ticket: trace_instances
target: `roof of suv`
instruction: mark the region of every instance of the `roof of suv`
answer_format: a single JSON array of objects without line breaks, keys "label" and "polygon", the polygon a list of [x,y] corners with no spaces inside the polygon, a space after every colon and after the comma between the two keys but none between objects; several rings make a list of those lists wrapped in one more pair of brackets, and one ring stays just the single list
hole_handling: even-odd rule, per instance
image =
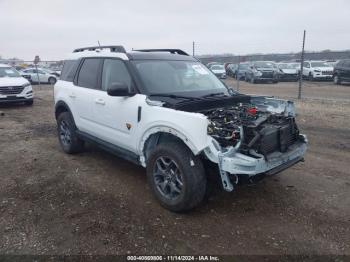
[{"label": "roof of suv", "polygon": [[127,54],[130,60],[168,60],[187,61],[197,61],[194,57],[185,55],[173,54],[169,53],[157,52],[149,52],[131,51],[133,52],[128,52]]},{"label": "roof of suv", "polygon": [[122,52],[111,51],[110,49],[101,49],[95,48],[94,50],[88,49],[87,50],[81,49],[77,49],[80,51],[75,51],[68,55],[67,59],[77,59],[85,57],[113,57],[120,58],[124,60],[165,60],[186,61],[198,61],[197,59],[191,56],[163,51],[160,51],[164,49],[158,49],[158,51],[154,50],[140,51]]}]

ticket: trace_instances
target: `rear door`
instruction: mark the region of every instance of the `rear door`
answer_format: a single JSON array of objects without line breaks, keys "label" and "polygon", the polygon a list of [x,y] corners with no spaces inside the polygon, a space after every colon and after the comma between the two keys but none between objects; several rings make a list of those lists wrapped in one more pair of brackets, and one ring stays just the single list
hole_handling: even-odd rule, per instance
[{"label": "rear door", "polygon": [[103,59],[99,58],[85,58],[81,63],[79,71],[74,80],[74,86],[71,91],[69,95],[72,102],[74,106],[78,119],[76,122],[77,125],[80,130],[88,133],[93,135],[97,135],[96,129],[97,123],[94,116],[93,112],[93,108],[95,104],[95,99],[100,88],[99,79]]},{"label": "rear door", "polygon": [[40,82],[45,83],[49,82],[48,81],[48,75],[45,71],[38,69],[38,73],[40,81]]},{"label": "rear door", "polygon": [[310,67],[311,67],[309,62],[304,62],[303,67],[303,74],[304,76],[308,76],[310,72]]}]

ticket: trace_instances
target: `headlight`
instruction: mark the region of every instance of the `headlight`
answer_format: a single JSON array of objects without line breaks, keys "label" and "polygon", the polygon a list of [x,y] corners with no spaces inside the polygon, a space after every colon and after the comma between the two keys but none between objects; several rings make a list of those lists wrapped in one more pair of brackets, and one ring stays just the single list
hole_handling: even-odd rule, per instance
[{"label": "headlight", "polygon": [[322,71],[320,70],[314,70],[314,72],[320,73]]},{"label": "headlight", "polygon": [[262,76],[262,72],[256,70],[254,73],[255,76]]},{"label": "headlight", "polygon": [[21,86],[24,87],[24,88],[32,85],[29,83],[27,83]]}]

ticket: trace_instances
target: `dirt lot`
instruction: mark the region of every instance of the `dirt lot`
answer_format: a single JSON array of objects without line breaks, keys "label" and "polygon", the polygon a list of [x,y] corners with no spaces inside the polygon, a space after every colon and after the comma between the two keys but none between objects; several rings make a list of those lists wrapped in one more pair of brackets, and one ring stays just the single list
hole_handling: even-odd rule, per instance
[{"label": "dirt lot", "polygon": [[[274,177],[252,186],[242,186],[232,193],[223,192],[213,183],[213,190],[203,206],[187,214],[174,214],[160,207],[153,197],[146,181],[145,170],[92,147],[84,153],[72,156],[62,153],[57,140],[53,112],[53,92],[51,86],[35,86],[36,99],[33,107],[18,105],[1,107],[0,126],[0,253],[15,254],[208,254],[350,254],[350,86],[334,86],[328,83],[307,83],[303,94],[308,98],[296,103],[298,114],[297,118],[301,130],[309,136],[310,146],[305,161]],[[295,98],[297,83],[263,84],[253,85],[241,82],[240,90],[246,93],[263,94]],[[234,81],[228,79],[229,84],[234,85]]]}]

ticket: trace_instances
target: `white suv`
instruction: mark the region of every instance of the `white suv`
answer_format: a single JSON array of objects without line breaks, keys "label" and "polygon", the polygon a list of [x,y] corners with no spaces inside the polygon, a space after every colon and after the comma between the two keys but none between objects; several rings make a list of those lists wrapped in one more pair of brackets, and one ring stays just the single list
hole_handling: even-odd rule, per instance
[{"label": "white suv", "polygon": [[307,145],[306,137],[300,134],[295,122],[293,102],[278,99],[245,95],[237,93],[228,88],[208,69],[196,59],[177,49],[138,50],[127,53],[122,46],[106,46],[76,49],[65,61],[60,80],[56,84],[54,89],[55,107],[55,114],[57,122],[59,142],[66,153],[76,153],[83,150],[84,141],[92,142],[111,152],[146,168],[150,186],[157,198],[163,206],[173,211],[181,211],[190,209],[198,205],[204,198],[207,180],[204,164],[212,162],[216,165],[224,189],[231,192],[239,181],[249,181],[279,172],[303,159]]},{"label": "white suv", "polygon": [[321,61],[305,61],[303,65],[303,76],[306,77],[309,81],[318,80],[316,79],[322,80],[320,79],[327,80],[331,80],[333,77],[333,66],[329,65],[327,62]]},{"label": "white suv", "polygon": [[33,105],[33,92],[32,87],[28,80],[24,78],[12,67],[6,64],[0,64],[0,103],[23,102],[29,105]]}]

